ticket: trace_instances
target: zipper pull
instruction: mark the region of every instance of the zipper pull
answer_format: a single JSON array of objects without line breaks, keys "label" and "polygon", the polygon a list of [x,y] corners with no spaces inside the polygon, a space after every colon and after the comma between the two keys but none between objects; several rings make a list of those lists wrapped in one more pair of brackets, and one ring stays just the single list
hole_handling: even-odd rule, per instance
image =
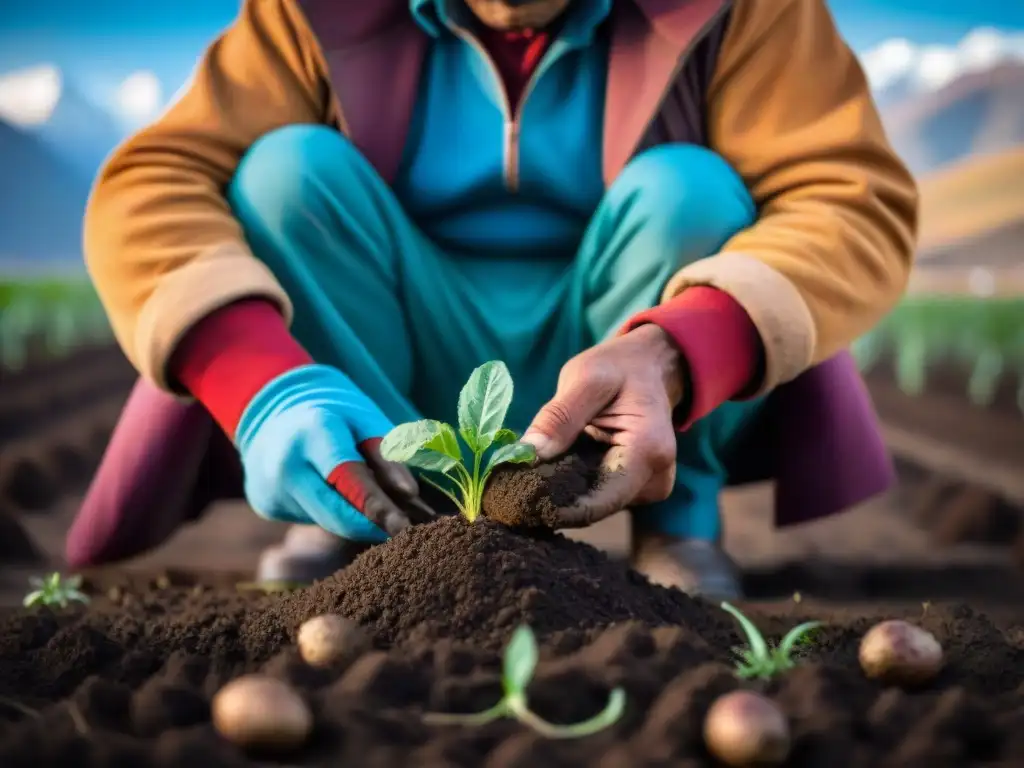
[{"label": "zipper pull", "polygon": [[506,186],[509,191],[517,192],[519,188],[519,154],[520,126],[517,119],[505,120],[504,173]]}]

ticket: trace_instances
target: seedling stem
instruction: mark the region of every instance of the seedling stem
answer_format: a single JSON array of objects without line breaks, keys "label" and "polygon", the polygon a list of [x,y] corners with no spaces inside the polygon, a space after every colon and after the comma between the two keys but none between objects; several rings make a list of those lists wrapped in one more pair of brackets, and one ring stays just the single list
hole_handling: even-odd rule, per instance
[{"label": "seedling stem", "polygon": [[538,657],[536,641],[532,631],[528,626],[520,626],[515,632],[505,651],[503,684],[504,696],[496,705],[479,713],[463,714],[428,713],[423,716],[426,723],[437,725],[460,725],[479,727],[505,717],[513,718],[545,737],[553,739],[580,738],[594,734],[614,724],[623,714],[625,707],[625,691],[621,688],[612,689],[604,710],[588,720],[573,725],[556,725],[545,720],[530,710],[526,691],[535,670]]},{"label": "seedling stem", "polygon": [[[381,444],[381,453],[386,460],[408,464],[420,471],[420,478],[450,499],[471,523],[480,516],[486,482],[495,468],[504,463],[529,463],[535,460],[537,454],[532,446],[518,442],[518,435],[502,426],[513,397],[513,383],[506,365],[500,361],[490,361],[474,370],[460,394],[458,404],[459,433],[450,424],[428,419],[398,425],[387,434]],[[431,477],[429,473],[441,475],[454,487],[455,491]],[[472,455],[471,472],[463,454],[463,445]]]},{"label": "seedling stem", "polygon": [[777,646],[770,646],[755,625],[737,609],[727,602],[722,602],[721,608],[731,614],[738,622],[748,641],[748,648],[733,648],[732,650],[738,659],[735,674],[742,679],[768,679],[797,665],[793,656],[798,646],[808,640],[811,632],[823,624],[817,621],[806,622],[795,627],[788,632]]}]

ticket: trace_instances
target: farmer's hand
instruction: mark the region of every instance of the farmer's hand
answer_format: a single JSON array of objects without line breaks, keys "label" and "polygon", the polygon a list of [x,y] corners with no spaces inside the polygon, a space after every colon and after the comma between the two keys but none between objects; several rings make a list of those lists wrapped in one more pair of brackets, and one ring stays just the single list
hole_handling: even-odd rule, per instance
[{"label": "farmer's hand", "polygon": [[604,342],[570,359],[561,370],[556,396],[540,410],[522,440],[536,447],[539,460],[548,460],[568,450],[583,431],[610,446],[603,463],[610,474],[600,488],[559,513],[561,527],[585,527],[632,505],[665,500],[674,486],[676,458],[676,436],[671,413],[683,394],[683,366],[681,356],[667,334],[656,325],[646,325]]},{"label": "farmer's hand", "polygon": [[344,538],[360,541],[381,541],[413,524],[433,520],[434,512],[418,497],[418,484],[406,467],[383,460],[379,450],[380,441],[392,426],[382,412],[340,371],[322,365],[308,365],[285,373],[260,390],[243,414],[235,436],[245,473],[245,493],[250,504],[261,516],[278,521],[315,524]]}]

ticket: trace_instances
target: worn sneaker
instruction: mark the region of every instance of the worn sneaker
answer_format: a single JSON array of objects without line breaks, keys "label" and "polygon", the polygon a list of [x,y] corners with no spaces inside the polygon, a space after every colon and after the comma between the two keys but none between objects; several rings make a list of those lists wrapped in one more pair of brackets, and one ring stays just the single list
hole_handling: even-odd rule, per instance
[{"label": "worn sneaker", "polygon": [[646,533],[634,537],[631,562],[633,568],[658,585],[677,588],[689,594],[716,600],[735,600],[743,597],[739,569],[716,541],[684,539],[657,534]]},{"label": "worn sneaker", "polygon": [[291,526],[280,544],[265,549],[261,555],[257,569],[256,579],[260,582],[307,584],[324,579],[351,563],[356,556],[372,545],[341,538],[315,525],[296,525]]}]

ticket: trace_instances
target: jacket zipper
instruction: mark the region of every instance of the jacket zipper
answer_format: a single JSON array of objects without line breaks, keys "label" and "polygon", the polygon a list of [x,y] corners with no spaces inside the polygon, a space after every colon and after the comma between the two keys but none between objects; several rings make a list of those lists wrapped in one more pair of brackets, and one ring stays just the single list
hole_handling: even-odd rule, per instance
[{"label": "jacket zipper", "polygon": [[[476,50],[485,62],[501,95],[504,126],[503,151],[503,175],[506,188],[512,192],[518,192],[520,183],[520,157],[521,121],[523,108],[538,79],[539,67],[532,74],[524,88],[516,108],[513,112],[505,85],[500,73],[492,58],[478,39],[461,28],[457,27],[453,29],[457,36]],[[705,24],[680,56],[667,85],[659,99],[659,105],[672,89],[679,74],[685,66],[695,48],[702,42],[709,32],[732,7],[733,2],[726,2]],[[643,128],[642,135],[647,133],[657,116],[657,109]]]},{"label": "jacket zipper", "polygon": [[506,189],[512,192],[518,192],[520,183],[520,143],[522,114],[523,108],[538,79],[539,67],[532,74],[525,86],[515,110],[513,112],[505,84],[495,63],[479,40],[461,28],[454,28],[456,35],[478,52],[485,62],[501,95],[501,107],[504,127],[503,146],[503,178]]}]

